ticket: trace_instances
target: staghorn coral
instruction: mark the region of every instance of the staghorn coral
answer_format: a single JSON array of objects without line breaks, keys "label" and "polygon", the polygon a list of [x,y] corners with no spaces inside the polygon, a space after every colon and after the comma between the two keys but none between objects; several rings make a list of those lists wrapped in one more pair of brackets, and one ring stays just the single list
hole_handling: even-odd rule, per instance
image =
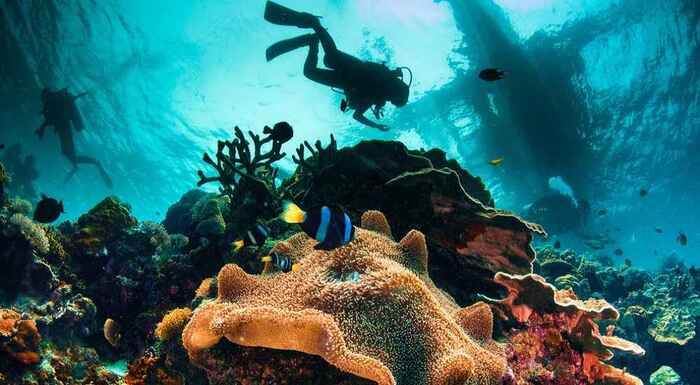
[{"label": "staghorn coral", "polygon": [[[520,275],[513,275],[498,273],[494,279],[508,289],[508,294],[503,300],[493,301],[506,317],[510,315],[519,322],[526,323],[534,330],[541,329],[540,336],[547,335],[556,338],[564,336],[578,354],[572,355],[590,384],[599,381],[608,384],[641,384],[640,380],[618,369],[603,363],[613,357],[612,348],[638,355],[645,354],[644,349],[633,343],[611,335],[601,335],[596,321],[605,320],[618,320],[619,312],[605,300],[591,299],[584,301],[579,300],[571,290],[558,290],[536,274]],[[546,360],[543,355],[536,355],[537,360]],[[555,346],[561,346],[558,342]]]},{"label": "staghorn coral", "polygon": [[398,244],[391,239],[385,220],[376,212],[365,215],[364,227],[385,230],[384,234],[357,228],[356,239],[346,246],[330,251],[314,250],[315,241],[301,233],[277,244],[272,250],[293,259],[299,264],[299,270],[289,273],[278,273],[260,277],[249,275],[236,265],[225,265],[218,276],[218,296],[215,301],[202,304],[195,312],[183,334],[183,343],[193,361],[215,375],[207,356],[208,351],[224,337],[235,344],[299,351],[320,356],[339,369],[376,382],[380,385],[401,385],[418,384],[439,385],[466,382],[473,384],[500,384],[507,370],[502,348],[491,339],[492,316],[486,304],[480,303],[461,309],[452,298],[437,288],[429,277],[427,269],[427,247],[424,235],[416,230],[409,232]]},{"label": "staghorn coral", "polygon": [[36,364],[40,361],[39,350],[39,344],[41,339],[34,320],[27,319],[15,311],[7,309],[0,309],[0,357],[7,355],[15,361],[25,365],[31,365]]},{"label": "staghorn coral", "polygon": [[[257,218],[274,216],[274,209],[278,206],[280,193],[277,189],[275,183],[278,169],[272,166],[275,162],[283,158],[286,154],[281,151],[282,143],[273,139],[272,132],[263,138],[249,131],[248,133],[253,145],[252,151],[249,142],[239,127],[234,127],[235,138],[231,141],[219,141],[217,145],[217,151],[214,159],[205,152],[202,160],[216,171],[217,176],[206,176],[202,170],[198,171],[199,180],[198,186],[214,182],[219,183],[221,194],[227,196],[229,201],[229,221],[247,219],[247,223],[239,224],[235,230],[240,231],[253,224]],[[271,147],[268,152],[263,152],[263,146],[271,142]]]},{"label": "staghorn coral", "polygon": [[192,310],[188,308],[178,308],[171,311],[163,317],[162,321],[156,326],[155,334],[158,339],[162,341],[166,341],[170,340],[174,337],[179,336],[192,315]]}]

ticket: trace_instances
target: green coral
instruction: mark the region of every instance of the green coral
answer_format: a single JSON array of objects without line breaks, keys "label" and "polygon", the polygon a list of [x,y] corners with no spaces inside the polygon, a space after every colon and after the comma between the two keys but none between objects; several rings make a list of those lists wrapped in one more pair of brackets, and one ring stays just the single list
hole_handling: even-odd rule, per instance
[{"label": "green coral", "polygon": [[27,215],[32,212],[32,204],[28,201],[18,197],[10,199],[7,203],[7,208],[10,215],[17,214]]},{"label": "green coral", "polygon": [[218,197],[214,196],[205,196],[198,201],[193,207],[192,214],[193,220],[197,225],[195,231],[202,236],[214,236],[223,235],[226,229],[226,225],[223,214],[228,206],[229,198],[225,196]]},{"label": "green coral", "polygon": [[92,236],[99,239],[110,239],[119,234],[137,225],[137,220],[132,216],[130,207],[115,197],[108,197],[99,203],[86,214],[82,215],[77,222],[79,228]]},{"label": "green coral", "polygon": [[40,255],[45,255],[49,253],[50,249],[50,243],[44,229],[39,225],[35,223],[29,218],[22,214],[16,213],[11,216],[9,221],[10,225],[14,227],[14,230],[20,232],[30,243],[33,249]]},{"label": "green coral", "polygon": [[655,372],[651,374],[649,381],[650,385],[681,385],[681,378],[671,367],[667,366],[661,366]]},{"label": "green coral", "polygon": [[684,345],[689,341],[695,337],[695,320],[686,308],[682,308],[669,307],[663,309],[654,319],[647,332],[658,342],[674,343],[680,345]]}]

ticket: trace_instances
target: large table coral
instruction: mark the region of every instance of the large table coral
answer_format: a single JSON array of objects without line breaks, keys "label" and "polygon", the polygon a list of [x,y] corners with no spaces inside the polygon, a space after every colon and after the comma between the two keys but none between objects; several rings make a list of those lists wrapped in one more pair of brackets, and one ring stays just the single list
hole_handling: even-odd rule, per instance
[{"label": "large table coral", "polygon": [[362,229],[357,229],[355,240],[343,247],[330,251],[314,250],[315,241],[302,233],[276,244],[273,251],[293,258],[300,268],[291,273],[276,273],[258,277],[247,274],[235,264],[225,266],[218,275],[218,298],[197,308],[183,335],[183,342],[192,360],[207,369],[206,352],[224,338],[238,345],[293,350],[320,356],[337,368],[383,385],[443,385],[467,382],[471,384],[500,384],[507,372],[505,356],[502,347],[491,339],[492,315],[487,305],[480,303],[461,309],[450,297],[435,286],[427,274],[428,255],[425,237],[419,231],[411,231],[398,243],[391,239],[391,231],[383,215],[375,211],[362,215]]}]

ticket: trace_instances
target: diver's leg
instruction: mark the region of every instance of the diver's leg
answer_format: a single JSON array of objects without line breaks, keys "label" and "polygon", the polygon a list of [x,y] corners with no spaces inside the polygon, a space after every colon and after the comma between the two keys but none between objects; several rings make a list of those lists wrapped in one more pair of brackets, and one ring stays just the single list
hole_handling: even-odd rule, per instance
[{"label": "diver's leg", "polygon": [[329,68],[334,69],[342,70],[360,63],[361,61],[353,56],[339,50],[329,32],[318,23],[313,28],[324,50],[324,65]]},{"label": "diver's leg", "polygon": [[107,187],[112,189],[113,183],[111,178],[103,167],[99,161],[94,158],[86,156],[76,156],[76,162],[78,163],[91,164],[95,166],[98,170]]},{"label": "diver's leg", "polygon": [[304,66],[304,75],[309,79],[318,83],[332,87],[344,88],[344,85],[336,71],[323,69],[318,68],[318,61],[319,45],[318,40],[309,45],[309,51]]}]

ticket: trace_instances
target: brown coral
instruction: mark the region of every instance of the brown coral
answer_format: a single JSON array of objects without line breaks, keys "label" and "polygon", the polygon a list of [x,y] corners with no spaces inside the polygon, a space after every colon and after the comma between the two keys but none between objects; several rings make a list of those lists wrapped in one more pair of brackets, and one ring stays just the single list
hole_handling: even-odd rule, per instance
[{"label": "brown coral", "polygon": [[166,314],[162,320],[157,326],[155,332],[156,337],[162,341],[167,341],[179,335],[182,331],[185,325],[189,320],[192,315],[192,310],[188,308],[177,308]]},{"label": "brown coral", "polygon": [[110,318],[107,318],[103,326],[103,334],[105,338],[113,347],[117,346],[121,338],[121,333],[119,325],[117,322]]},{"label": "brown coral", "polygon": [[19,363],[26,365],[36,364],[41,360],[38,352],[39,344],[41,339],[34,320],[24,318],[18,313],[12,310],[4,309],[0,309],[0,352],[3,352]]},{"label": "brown coral", "polygon": [[[508,294],[503,300],[495,301],[503,311],[522,323],[530,322],[532,327],[541,328],[548,334],[546,324],[550,328],[556,328],[556,332],[566,335],[566,339],[572,343],[582,355],[583,371],[590,383],[601,381],[608,384],[641,384],[640,380],[621,370],[603,363],[613,357],[612,349],[624,351],[637,355],[644,355],[644,349],[629,341],[610,335],[601,335],[597,321],[602,320],[618,320],[619,312],[605,300],[591,299],[585,301],[579,300],[571,290],[559,290],[547,283],[543,277],[534,274],[522,275],[513,275],[498,273],[494,280],[507,288]],[[615,329],[610,329],[610,334]]]},{"label": "brown coral", "polygon": [[482,304],[461,310],[451,297],[435,287],[427,272],[427,249],[424,236],[419,231],[411,231],[399,244],[388,238],[388,227],[376,225],[384,222],[374,213],[366,217],[364,225],[379,230],[384,234],[357,228],[356,239],[346,246],[330,251],[314,250],[315,241],[304,234],[298,234],[276,245],[273,251],[293,258],[300,265],[296,272],[271,274],[263,277],[250,276],[236,265],[226,265],[218,275],[218,299],[198,307],[183,334],[183,342],[192,360],[202,366],[206,366],[205,352],[223,337],[236,344],[299,351],[320,356],[339,369],[376,382],[380,385],[417,384],[441,385],[467,381],[471,384],[498,384],[506,371],[506,362],[501,348],[491,338],[492,315]]}]

